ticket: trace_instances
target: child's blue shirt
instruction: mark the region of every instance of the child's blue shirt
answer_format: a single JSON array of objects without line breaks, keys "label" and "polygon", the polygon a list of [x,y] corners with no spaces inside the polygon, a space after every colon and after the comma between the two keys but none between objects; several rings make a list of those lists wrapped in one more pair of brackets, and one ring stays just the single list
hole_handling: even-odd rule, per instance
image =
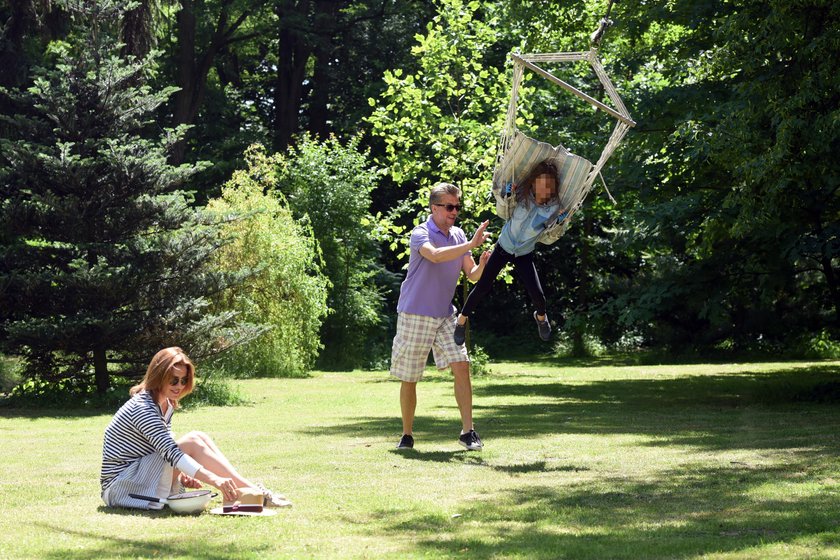
[{"label": "child's blue shirt", "polygon": [[535,198],[531,194],[529,204],[521,203],[516,205],[512,214],[503,227],[498,242],[504,251],[515,256],[525,255],[533,251],[539,237],[547,227],[551,226],[556,220],[565,219],[566,213],[559,214],[559,204],[555,200],[553,204],[537,205]]}]

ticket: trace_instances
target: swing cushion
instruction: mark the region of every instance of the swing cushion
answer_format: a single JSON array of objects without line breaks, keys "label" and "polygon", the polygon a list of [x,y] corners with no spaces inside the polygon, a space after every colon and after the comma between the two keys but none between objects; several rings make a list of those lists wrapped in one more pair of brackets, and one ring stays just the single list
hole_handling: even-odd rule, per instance
[{"label": "swing cushion", "polygon": [[577,203],[579,192],[593,166],[587,159],[571,153],[561,145],[556,146],[530,138],[521,132],[516,131],[510,146],[503,156],[494,173],[492,190],[497,199],[501,197],[501,189],[511,182],[516,183],[518,179],[523,178],[533,165],[544,160],[552,160],[559,170],[561,177],[559,196],[563,208],[568,208]]},{"label": "swing cushion", "polygon": [[[508,149],[503,155],[494,172],[492,191],[497,203],[497,213],[504,219],[508,219],[513,210],[515,197],[502,197],[503,188],[510,183],[515,183],[526,175],[533,165],[541,161],[550,160],[555,164],[560,173],[559,198],[562,208],[567,211],[574,209],[581,200],[587,177],[593,168],[592,164],[584,158],[573,154],[561,145],[555,146],[531,138],[517,130]],[[537,241],[550,245],[564,233],[569,220],[567,219],[548,228]]]}]

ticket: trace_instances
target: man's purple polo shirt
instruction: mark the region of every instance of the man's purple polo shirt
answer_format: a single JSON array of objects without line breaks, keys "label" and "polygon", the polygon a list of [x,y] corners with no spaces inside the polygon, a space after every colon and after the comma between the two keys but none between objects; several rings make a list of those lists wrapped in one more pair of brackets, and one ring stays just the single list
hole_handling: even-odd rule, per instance
[{"label": "man's purple polo shirt", "polygon": [[[401,312],[432,317],[449,317],[455,310],[452,302],[462,268],[463,256],[446,262],[434,263],[420,254],[420,249],[424,243],[429,242],[436,248],[458,245],[466,242],[466,237],[462,229],[455,226],[451,227],[448,236],[441,231],[430,216],[426,222],[415,227],[411,233],[409,265],[406,277],[401,286],[397,311]],[[464,254],[470,252],[465,250]]]}]

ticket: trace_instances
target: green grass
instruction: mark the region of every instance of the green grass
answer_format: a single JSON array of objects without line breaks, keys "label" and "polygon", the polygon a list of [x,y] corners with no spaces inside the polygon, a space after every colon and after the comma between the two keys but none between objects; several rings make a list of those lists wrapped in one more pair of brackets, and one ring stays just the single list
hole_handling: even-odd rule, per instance
[{"label": "green grass", "polygon": [[459,423],[448,373],[432,373],[420,386],[415,451],[401,454],[392,450],[399,437],[398,385],[383,372],[317,373],[308,379],[250,380],[235,383],[253,405],[181,411],[173,421],[177,434],[198,428],[211,434],[245,475],[287,494],[296,505],[269,518],[238,518],[104,509],[99,499],[98,475],[102,433],[111,415],[81,410],[53,412],[0,409],[0,451],[4,475],[0,484],[0,558],[82,559],[155,557],[217,559],[268,558],[523,558],[618,559],[659,558],[840,558],[840,408],[835,400],[817,398],[838,380],[840,362],[661,365],[642,366],[545,363],[493,364],[494,374],[474,380],[475,422],[486,446],[482,453],[467,453],[455,444]]}]

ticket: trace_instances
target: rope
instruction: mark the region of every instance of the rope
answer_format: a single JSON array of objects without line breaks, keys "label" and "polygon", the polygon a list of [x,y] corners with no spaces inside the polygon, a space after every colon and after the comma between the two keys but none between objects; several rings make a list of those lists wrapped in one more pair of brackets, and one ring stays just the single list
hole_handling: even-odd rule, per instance
[{"label": "rope", "polygon": [[598,48],[603,37],[608,28],[613,24],[613,20],[609,19],[614,0],[610,0],[606,12],[605,16],[601,18],[598,29],[590,35],[590,46],[593,48]]},{"label": "rope", "polygon": [[[516,123],[519,89],[525,67],[556,83],[601,110],[616,118],[616,125],[597,162],[593,165],[579,190],[571,207],[568,211],[567,223],[582,205],[586,197],[593,187],[595,180],[600,177],[607,195],[612,202],[616,202],[609,191],[601,171],[626,134],[635,124],[612,82],[607,75],[597,56],[597,50],[606,31],[613,23],[609,18],[614,1],[610,0],[604,17],[600,20],[598,29],[590,36],[591,46],[589,52],[539,53],[523,55],[518,53],[512,53],[513,67],[512,90],[504,126],[500,136],[496,161],[497,171],[504,156],[508,151],[517,131]],[[571,62],[585,60],[590,64],[615,108],[611,108],[583,93],[532,63],[535,62]]]}]

